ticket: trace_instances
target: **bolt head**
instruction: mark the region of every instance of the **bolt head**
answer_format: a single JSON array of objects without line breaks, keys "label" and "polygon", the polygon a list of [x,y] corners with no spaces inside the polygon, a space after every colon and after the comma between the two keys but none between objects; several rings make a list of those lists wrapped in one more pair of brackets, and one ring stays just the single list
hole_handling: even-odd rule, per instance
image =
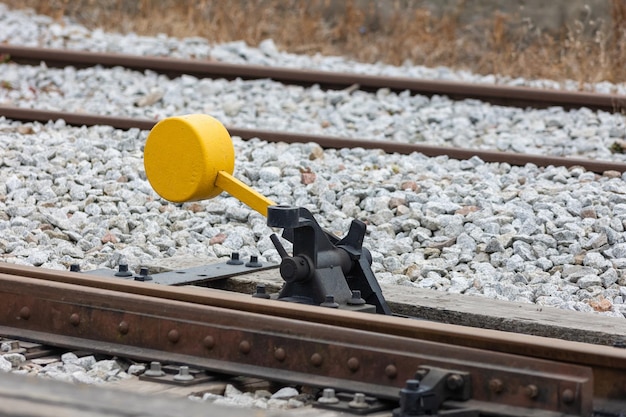
[{"label": "bolt head", "polygon": [[365,394],[361,393],[355,393],[353,399],[348,405],[350,408],[357,409],[365,409],[370,407],[366,400]]},{"label": "bolt head", "polygon": [[129,331],[129,323],[125,321],[121,321],[118,326],[119,333],[124,335],[128,333]]},{"label": "bolt head", "polygon": [[172,343],[177,343],[180,339],[180,335],[179,331],[175,329],[172,329],[168,332],[167,336],[168,340]]},{"label": "bolt head", "polygon": [[389,364],[385,369],[385,375],[390,379],[394,379],[397,375],[397,368],[395,365],[391,364]]},{"label": "bolt head", "polygon": [[332,388],[325,388],[322,393],[322,396],[318,398],[317,402],[324,404],[335,404],[339,403],[339,399],[335,396],[335,390]]},{"label": "bolt head", "polygon": [[359,369],[360,365],[360,361],[356,357],[352,357],[348,359],[347,364],[349,370],[353,372],[355,372]]},{"label": "bolt head", "polygon": [[563,390],[562,395],[562,399],[563,403],[568,404],[572,404],[576,398],[575,394],[573,390],[568,388],[568,389]]},{"label": "bolt head", "polygon": [[205,347],[206,348],[210,350],[211,349],[215,346],[215,339],[213,336],[209,335],[207,335],[203,340],[203,344]]},{"label": "bolt head", "polygon": [[239,347],[239,351],[244,354],[248,354],[251,350],[251,345],[249,341],[245,340],[244,340],[240,342]]},{"label": "bolt head", "polygon": [[536,399],[539,393],[539,390],[537,386],[533,384],[530,384],[526,387],[525,392],[526,390],[526,395],[531,399]]},{"label": "bolt head", "polygon": [[455,391],[463,387],[464,383],[464,380],[462,376],[457,374],[452,374],[447,377],[446,382],[448,389]]},{"label": "bolt head", "polygon": [[503,383],[500,379],[496,378],[489,380],[489,387],[492,392],[497,394],[498,393],[502,392],[504,387]]},{"label": "bolt head", "polygon": [[313,353],[310,358],[310,362],[313,366],[318,367],[322,365],[323,361],[323,357],[318,353]]},{"label": "bolt head", "polygon": [[426,369],[419,369],[416,371],[415,378],[416,380],[420,380],[422,379],[428,374],[428,370]]},{"label": "bolt head", "polygon": [[274,352],[275,359],[279,361],[280,362],[284,361],[286,358],[286,351],[282,348],[277,348]]}]

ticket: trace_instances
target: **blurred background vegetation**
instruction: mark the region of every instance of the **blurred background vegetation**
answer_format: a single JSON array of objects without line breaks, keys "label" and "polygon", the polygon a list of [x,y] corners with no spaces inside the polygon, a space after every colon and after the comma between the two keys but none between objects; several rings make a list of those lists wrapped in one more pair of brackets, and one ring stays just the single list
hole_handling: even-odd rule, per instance
[{"label": "blurred background vegetation", "polygon": [[150,35],[161,33],[177,37],[201,36],[215,43],[242,40],[253,46],[270,37],[281,50],[295,53],[339,55],[364,62],[380,62],[398,65],[408,63],[432,67],[443,66],[485,74],[495,74],[526,78],[571,79],[581,83],[608,81],[616,83],[626,82],[626,0],[559,0],[548,2],[541,0],[514,1],[502,0],[383,0],[231,0],[143,0],[133,1],[111,0],[4,0],[12,8],[29,8],[60,20],[65,16],[90,28]]}]

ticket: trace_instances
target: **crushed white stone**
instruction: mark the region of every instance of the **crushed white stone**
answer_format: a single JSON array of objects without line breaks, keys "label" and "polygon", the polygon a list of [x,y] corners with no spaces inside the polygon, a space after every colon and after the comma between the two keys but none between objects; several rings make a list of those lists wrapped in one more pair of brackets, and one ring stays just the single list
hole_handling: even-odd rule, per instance
[{"label": "crushed white stone", "polygon": [[[600,175],[577,168],[522,166],[486,163],[478,158],[462,161],[416,154],[403,156],[362,149],[324,150],[314,144],[276,144],[233,138],[237,156],[235,175],[278,203],[309,208],[324,227],[343,236],[354,217],[369,223],[365,245],[373,254],[372,268],[380,282],[507,300],[540,304],[623,317],[625,305],[626,269],[626,187],[622,173],[610,172]],[[430,98],[381,90],[374,94],[287,86],[266,80],[247,81],[201,80],[187,76],[171,80],[150,72],[140,73],[117,68],[55,69],[0,63],[0,104],[153,118],[193,112],[209,113],[228,124],[412,142],[608,160],[624,162],[624,154],[611,152],[612,145],[623,143],[626,133],[624,116],[585,109],[566,111],[560,108],[528,110],[492,106],[473,100],[454,102],[444,97]],[[114,130],[108,127],[67,127],[63,121],[47,123],[19,123],[0,118],[0,260],[57,269],[80,263],[82,270],[116,266],[124,260],[135,270],[148,262],[177,255],[226,258],[235,250],[245,256],[258,255],[261,261],[279,261],[264,218],[227,195],[199,203],[170,204],[152,192],[143,170],[142,149],[147,132]],[[59,24],[27,12],[9,11],[0,3],[0,42],[46,46],[179,56],[243,57],[244,61],[283,66],[314,66],[336,71],[349,64],[354,72],[391,71],[387,66],[365,66],[338,58],[294,56],[277,51],[270,40],[255,49],[242,44],[212,45],[198,39],[147,38],[90,31],[71,23]],[[395,70],[417,75],[420,67],[403,67]],[[441,79],[454,72],[437,69]]]}]

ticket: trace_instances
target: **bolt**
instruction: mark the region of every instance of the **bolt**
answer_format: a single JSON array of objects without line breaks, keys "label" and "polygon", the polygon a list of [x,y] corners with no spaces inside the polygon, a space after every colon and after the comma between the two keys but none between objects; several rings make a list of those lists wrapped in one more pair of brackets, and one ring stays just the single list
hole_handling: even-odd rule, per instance
[{"label": "bolt", "polygon": [[215,340],[213,336],[209,335],[203,339],[203,344],[207,349],[212,350],[215,345]]},{"label": "bolt", "polygon": [[503,390],[503,383],[500,379],[496,378],[489,380],[489,387],[492,392],[497,394],[502,392]]},{"label": "bolt", "polygon": [[73,272],[80,272],[80,265],[78,264],[71,264],[70,267],[70,271]]},{"label": "bolt", "polygon": [[239,351],[244,354],[248,354],[251,350],[251,345],[249,341],[245,340],[244,340],[240,342],[239,347]]},{"label": "bolt", "polygon": [[167,336],[168,340],[172,343],[177,343],[180,339],[180,335],[179,331],[175,329],[172,329],[168,332]]},{"label": "bolt", "polygon": [[464,383],[464,381],[463,377],[457,374],[452,374],[447,377],[446,382],[448,389],[455,391],[463,387]]},{"label": "bolt", "polygon": [[157,377],[164,376],[165,374],[161,367],[161,363],[159,362],[154,361],[150,363],[150,365],[149,369],[145,371],[143,375],[150,377]]},{"label": "bolt", "polygon": [[28,320],[30,318],[31,314],[29,307],[25,306],[21,308],[19,314],[20,318],[24,320]]},{"label": "bolt", "polygon": [[325,300],[324,302],[320,304],[320,306],[330,308],[338,308],[339,306],[339,304],[334,301],[334,296],[332,295],[326,295]]},{"label": "bolt", "polygon": [[533,384],[529,384],[526,388],[526,394],[530,399],[534,399],[537,398],[539,392],[537,386]]},{"label": "bolt", "polygon": [[418,390],[420,383],[420,381],[416,380],[407,380],[406,383],[406,390],[413,392],[415,392]]},{"label": "bolt", "polygon": [[424,368],[416,370],[415,379],[419,381],[423,379],[428,373],[428,369],[422,369]]},{"label": "bolt", "polygon": [[239,253],[237,252],[232,252],[231,254],[231,258],[226,263],[229,265],[242,265],[243,263],[243,262],[239,257]]},{"label": "bolt", "polygon": [[262,262],[261,264],[258,260],[258,256],[254,255],[251,255],[250,260],[250,261],[245,264],[246,267],[255,268],[263,267],[262,266]]},{"label": "bolt", "polygon": [[385,369],[385,374],[389,379],[393,379],[397,377],[397,368],[395,365],[391,364],[389,364]]},{"label": "bolt", "polygon": [[360,365],[358,358],[354,357],[350,357],[347,362],[348,369],[353,372],[355,372],[359,369]]},{"label": "bolt", "polygon": [[350,404],[348,404],[350,408],[358,409],[362,409],[369,408],[370,406],[366,401],[365,394],[361,393],[355,393],[353,397],[353,400],[348,403]]},{"label": "bolt", "polygon": [[274,351],[274,356],[277,361],[282,362],[286,359],[286,351],[282,348],[278,348]]},{"label": "bolt", "polygon": [[332,388],[325,388],[322,393],[322,397],[318,398],[318,403],[327,404],[335,404],[339,403],[339,399],[335,396],[335,390]]},{"label": "bolt", "polygon": [[139,281],[148,281],[152,280],[152,278],[149,274],[148,268],[142,267],[140,269],[139,275],[135,275],[134,280]]},{"label": "bolt", "polygon": [[562,393],[562,400],[565,404],[569,404],[573,403],[575,399],[575,395],[572,389],[565,389]]},{"label": "bolt", "polygon": [[119,333],[124,335],[128,333],[129,329],[129,325],[128,322],[124,321],[121,321],[118,326]]},{"label": "bolt", "polygon": [[188,366],[181,366],[180,365],[178,374],[174,376],[174,380],[179,381],[189,381],[194,379],[194,376],[190,374]]},{"label": "bolt", "polygon": [[132,272],[129,271],[128,264],[119,264],[118,266],[118,270],[114,275],[114,276],[119,277],[129,277],[133,275]]},{"label": "bolt", "polygon": [[318,353],[315,353],[311,355],[310,360],[311,364],[316,367],[318,367],[322,365],[323,361],[323,357]]},{"label": "bolt", "polygon": [[417,379],[408,379],[406,383],[405,387],[400,390],[400,408],[395,409],[393,412],[393,416],[419,416],[424,415],[423,398],[418,391],[421,382]]},{"label": "bolt", "polygon": [[257,284],[256,288],[256,292],[252,295],[255,298],[270,299],[270,295],[266,293],[266,289],[264,284]]},{"label": "bolt", "polygon": [[348,305],[363,305],[367,302],[362,298],[361,297],[361,291],[359,290],[352,290],[352,294],[350,299],[347,301]]},{"label": "bolt", "polygon": [[74,326],[78,326],[80,323],[80,316],[76,313],[71,314],[71,315],[69,319],[70,323]]}]

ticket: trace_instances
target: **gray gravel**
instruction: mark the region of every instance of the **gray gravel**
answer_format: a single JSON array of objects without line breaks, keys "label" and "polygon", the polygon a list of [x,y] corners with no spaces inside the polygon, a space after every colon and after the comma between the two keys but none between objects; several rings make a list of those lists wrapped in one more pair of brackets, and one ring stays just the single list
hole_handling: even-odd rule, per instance
[{"label": "gray gravel", "polygon": [[[613,171],[600,176],[580,169],[520,167],[482,162],[479,158],[463,161],[419,155],[390,155],[374,150],[323,150],[315,144],[271,144],[234,138],[237,157],[235,175],[278,203],[303,206],[312,211],[323,226],[343,236],[354,217],[369,222],[365,245],[373,252],[373,270],[382,284],[409,286],[621,316],[626,312],[626,236],[626,177]],[[74,128],[62,123],[18,123],[0,118],[0,256],[3,261],[59,269],[78,262],[83,269],[114,267],[122,260],[136,268],[156,259],[175,256],[226,257],[233,251],[278,262],[264,218],[227,195],[208,201],[178,205],[161,200],[152,190],[143,172],[142,149],[147,132],[114,130],[108,127]],[[624,161],[624,154],[612,154],[608,148],[626,134],[623,116],[583,109],[578,111],[509,109],[470,100],[460,102],[380,91],[375,94],[283,86],[267,80],[250,81],[198,80],[190,76],[172,80],[153,74],[103,68],[57,70],[2,64],[0,68],[0,103],[79,112],[160,118],[181,113],[202,112],[234,125],[457,146]],[[361,66],[339,58],[299,57],[277,52],[269,40],[257,50],[238,43],[213,47],[200,39],[182,40],[114,35],[51,23],[48,18],[7,11],[0,4],[0,41],[140,53],[207,56],[244,56],[246,61],[288,66],[296,62],[337,70],[349,64],[354,71],[385,66]]]},{"label": "gray gravel", "polygon": [[324,91],[315,86],[310,88],[287,86],[270,80],[236,81],[204,79],[186,76],[171,80],[151,72],[141,73],[120,68],[50,69],[43,65],[34,67],[0,63],[0,80],[6,88],[0,88],[0,104],[40,109],[145,118],[155,121],[174,114],[208,113],[229,125],[242,127],[381,140],[517,152],[558,156],[588,157],[607,160],[626,161],[626,154],[611,152],[614,142],[624,142],[626,128],[623,115],[591,111],[585,108],[566,112],[562,109],[530,110],[492,105],[474,100],[452,101],[446,97],[411,96],[407,93],[396,94],[384,89],[374,93],[343,91]]},{"label": "gray gravel", "polygon": [[605,82],[580,86],[579,82],[572,80],[561,82],[546,79],[538,80],[531,80],[491,74],[481,76],[465,71],[459,71],[444,67],[431,68],[414,65],[408,62],[401,66],[357,63],[339,56],[330,57],[317,54],[312,56],[291,54],[279,51],[271,38],[261,42],[258,48],[253,48],[241,41],[218,44],[214,44],[203,38],[195,37],[180,39],[161,34],[155,37],[140,36],[132,33],[127,35],[103,32],[102,30],[90,30],[69,20],[56,21],[46,16],[37,15],[30,11],[9,11],[4,4],[0,5],[0,42],[37,47],[64,48],[97,52],[108,52],[183,58],[209,59],[226,62],[299,68],[377,75],[396,76],[458,81],[463,81],[573,90],[582,89],[606,93],[626,94],[626,85],[617,85]]},{"label": "gray gravel", "polygon": [[[140,384],[137,380],[138,375],[142,374],[150,364],[134,363],[115,357],[97,360],[93,355],[79,356],[72,352],[67,352],[57,356],[49,356],[27,360],[23,354],[14,350],[10,342],[1,342],[0,347],[0,373],[9,373],[34,376],[61,382],[85,385],[120,385],[123,390],[133,389],[133,385],[124,384],[126,380],[134,379],[134,387]],[[273,393],[265,390],[258,390],[254,392],[242,392],[230,384],[226,384],[222,395],[207,393],[189,395],[190,400],[233,406],[260,409],[285,409],[302,408],[312,400],[308,395],[299,393],[296,389],[289,387],[282,388]]]},{"label": "gray gravel", "polygon": [[[366,244],[373,252],[373,270],[382,284],[404,285],[582,310],[609,309],[605,314],[621,316],[625,293],[626,241],[623,236],[626,219],[626,189],[623,176],[616,172],[600,176],[580,169],[520,167],[482,162],[479,158],[461,161],[412,155],[390,155],[374,150],[323,150],[315,144],[269,144],[258,140],[246,141],[233,138],[237,153],[235,175],[278,203],[302,206],[312,211],[323,226],[343,236],[353,217],[369,222]],[[233,250],[274,262],[279,258],[269,239],[270,232],[263,217],[226,194],[213,200],[175,205],[158,198],[145,179],[142,163],[142,147],[147,132],[115,130],[109,127],[71,128],[60,122],[44,124],[23,124],[0,119],[2,162],[0,174],[0,255],[4,261],[53,268],[64,268],[79,262],[82,268],[114,267],[123,260],[136,267],[158,258],[180,255],[227,258]],[[315,182],[303,185],[303,171],[316,174]]]},{"label": "gray gravel", "polygon": [[[530,110],[494,106],[474,100],[452,101],[445,97],[412,96],[407,93],[398,94],[382,89],[375,93],[348,90],[324,91],[315,86],[310,88],[283,85],[270,80],[234,81],[203,79],[185,76],[173,80],[149,71],[142,73],[121,68],[49,69],[44,66],[29,67],[0,63],[0,104],[42,109],[139,117],[156,120],[176,114],[191,113],[209,113],[227,125],[370,139],[466,147],[559,156],[585,157],[622,161],[626,159],[623,153],[612,154],[611,148],[617,142],[625,146],[626,126],[622,115],[583,109],[564,112],[561,108]],[[270,39],[253,49],[240,42],[213,46],[205,40],[197,38],[179,40],[162,36],[154,38],[91,31],[69,22],[62,25],[48,18],[17,11],[7,12],[0,3],[0,42],[37,46],[184,57],[209,58],[222,61],[374,74],[409,76],[430,79],[451,79],[477,82],[521,84],[514,80],[502,80],[493,76],[478,76],[443,68],[432,69],[416,66],[397,67],[355,63],[339,57],[304,56],[279,52]],[[624,86],[601,87],[620,91]]]}]

